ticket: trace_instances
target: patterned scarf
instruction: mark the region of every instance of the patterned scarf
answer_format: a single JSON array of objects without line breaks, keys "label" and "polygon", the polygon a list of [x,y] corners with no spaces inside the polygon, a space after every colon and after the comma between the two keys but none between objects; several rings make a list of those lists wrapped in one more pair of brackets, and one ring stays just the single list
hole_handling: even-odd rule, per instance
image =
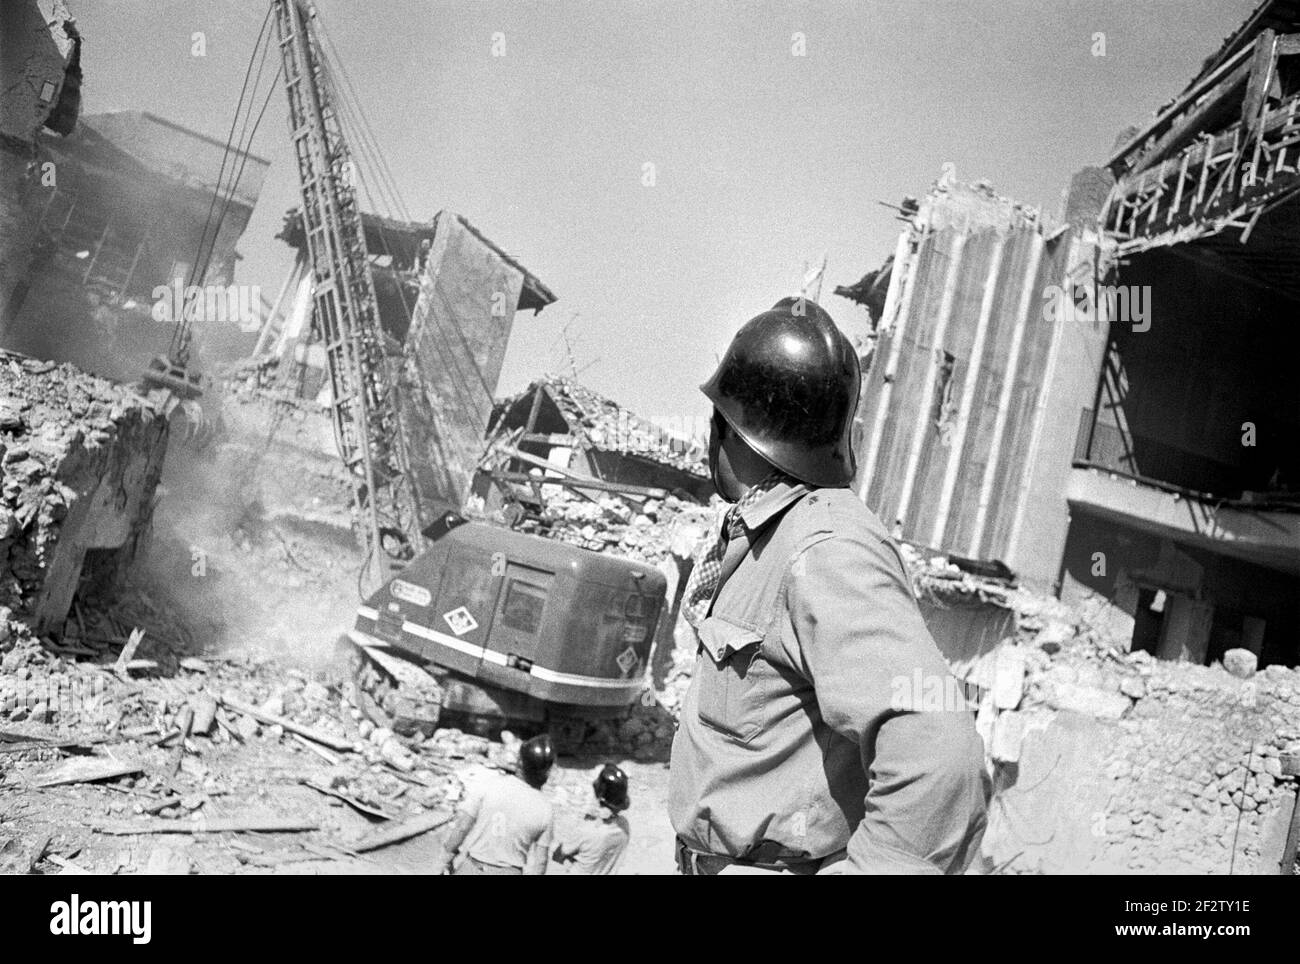
[{"label": "patterned scarf", "polygon": [[729,508],[716,537],[698,557],[684,592],[682,607],[684,616],[693,627],[698,627],[705,617],[722,574],[722,563],[729,541],[742,533],[743,523],[740,514],[754,504],[787,478],[783,472],[775,471],[747,491],[741,499]]}]

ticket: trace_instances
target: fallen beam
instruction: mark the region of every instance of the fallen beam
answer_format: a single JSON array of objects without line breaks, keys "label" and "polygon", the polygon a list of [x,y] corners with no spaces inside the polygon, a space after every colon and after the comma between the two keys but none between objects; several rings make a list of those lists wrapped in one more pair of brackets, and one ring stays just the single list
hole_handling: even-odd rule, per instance
[{"label": "fallen beam", "polygon": [[35,788],[42,788],[115,779],[125,776],[141,773],[143,769],[139,764],[101,758],[74,757],[65,760],[57,766],[37,776],[30,785]]},{"label": "fallen beam", "polygon": [[521,484],[555,485],[573,489],[584,489],[614,492],[643,497],[649,499],[665,499],[669,493],[666,489],[593,479],[589,480],[538,476],[515,472],[491,472],[489,477],[505,482]]},{"label": "fallen beam", "polygon": [[452,813],[435,810],[384,828],[361,838],[349,846],[352,851],[362,853],[405,841],[438,828],[452,819]]},{"label": "fallen beam", "polygon": [[96,825],[93,829],[97,832],[111,835],[184,834],[258,832],[273,833],[306,832],[320,829],[317,823],[294,818],[263,817],[259,818],[219,818],[188,820],[155,819],[151,820],[113,822]]},{"label": "fallen beam", "polygon": [[287,718],[266,713],[246,704],[223,696],[220,700],[221,704],[234,712],[240,713],[268,725],[279,725],[289,732],[298,734],[329,748],[342,751],[352,751],[354,747],[352,742],[323,733],[310,727],[305,726]]}]

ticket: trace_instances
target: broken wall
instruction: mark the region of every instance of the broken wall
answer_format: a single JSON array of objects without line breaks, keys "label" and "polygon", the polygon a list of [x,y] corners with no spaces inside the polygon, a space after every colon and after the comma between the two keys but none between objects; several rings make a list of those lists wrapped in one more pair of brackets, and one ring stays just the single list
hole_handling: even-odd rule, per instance
[{"label": "broken wall", "polygon": [[432,246],[420,279],[420,291],[407,336],[401,384],[402,417],[409,444],[411,463],[426,519],[460,508],[470,490],[473,473],[480,458],[497,385],[525,274],[500,256],[458,216],[445,211],[438,214]]},{"label": "broken wall", "polygon": [[[1063,562],[1062,602],[1075,606],[1088,605],[1090,596],[1097,598],[1095,606],[1112,610],[1111,621],[1128,624],[1118,630],[1136,648],[1149,648],[1157,655],[1211,663],[1229,649],[1243,647],[1254,650],[1262,667],[1274,663],[1293,666],[1300,662],[1300,575],[1258,565],[1107,520],[1078,509],[1073,514]],[[1182,634],[1182,642],[1167,649],[1160,644],[1179,639],[1173,627],[1162,627],[1167,615],[1153,597],[1157,591],[1176,607],[1193,601],[1207,611],[1208,619],[1200,634]],[[1257,639],[1251,639],[1247,626],[1260,623]]]},{"label": "broken wall", "polygon": [[995,795],[983,849],[990,866],[1012,873],[1276,873],[1295,792],[1295,779],[1283,776],[1281,754],[1300,750],[1300,674],[1276,666],[1243,680],[1222,669],[1159,661],[1142,651],[1124,654],[1099,645],[1086,631],[1052,654],[1028,646],[1022,697],[1012,709],[981,708],[979,726],[994,758]]},{"label": "broken wall", "polygon": [[83,563],[91,550],[114,550],[96,563],[120,571],[131,559],[150,520],[168,435],[167,424],[155,406],[160,403],[73,368],[5,352],[0,353],[0,468],[3,504],[0,508],[0,603],[42,632],[62,625],[83,575]]},{"label": "broken wall", "polygon": [[38,3],[33,0],[6,0],[0,6],[0,135],[30,143],[45,122],[56,103],[64,80],[65,56],[72,45],[62,31],[63,17],[55,14],[51,3]]},{"label": "broken wall", "polygon": [[966,557],[1001,560],[1037,586],[1048,587],[1054,579],[1068,519],[1063,491],[1080,410],[1092,396],[1105,338],[1104,326],[1052,317],[1053,287],[1064,287],[1073,273],[1091,275],[1095,245],[1087,235],[1067,227],[1049,231],[1037,213],[994,194],[986,185],[942,184],[923,201],[915,220],[900,237],[873,362],[864,379],[857,435],[859,492],[899,539]]}]

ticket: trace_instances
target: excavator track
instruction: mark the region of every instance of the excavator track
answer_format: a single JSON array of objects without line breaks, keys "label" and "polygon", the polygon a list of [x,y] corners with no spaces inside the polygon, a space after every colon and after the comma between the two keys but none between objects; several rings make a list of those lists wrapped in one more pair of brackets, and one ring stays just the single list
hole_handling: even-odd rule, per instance
[{"label": "excavator track", "polygon": [[552,736],[558,752],[565,755],[579,754],[585,751],[590,720],[580,713],[554,713],[545,721],[502,717],[445,708],[446,688],[440,678],[392,649],[372,645],[346,633],[340,640],[340,646],[345,648],[351,679],[357,693],[357,705],[372,722],[403,736],[430,736],[440,727],[454,727],[465,732],[496,739],[507,729],[524,739],[544,732]]},{"label": "excavator track", "polygon": [[377,725],[385,726],[402,736],[431,736],[442,720],[443,689],[438,679],[417,665],[386,649],[359,643],[348,635],[341,640],[347,647],[352,679],[357,691],[359,708]]}]

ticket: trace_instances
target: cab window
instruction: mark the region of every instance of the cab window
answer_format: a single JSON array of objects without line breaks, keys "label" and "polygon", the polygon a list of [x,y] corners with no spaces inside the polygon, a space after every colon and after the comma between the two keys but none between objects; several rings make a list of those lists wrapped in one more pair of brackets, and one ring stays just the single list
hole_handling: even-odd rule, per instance
[{"label": "cab window", "polygon": [[512,578],[508,584],[501,618],[505,626],[529,634],[536,633],[540,625],[547,594],[543,588]]}]

